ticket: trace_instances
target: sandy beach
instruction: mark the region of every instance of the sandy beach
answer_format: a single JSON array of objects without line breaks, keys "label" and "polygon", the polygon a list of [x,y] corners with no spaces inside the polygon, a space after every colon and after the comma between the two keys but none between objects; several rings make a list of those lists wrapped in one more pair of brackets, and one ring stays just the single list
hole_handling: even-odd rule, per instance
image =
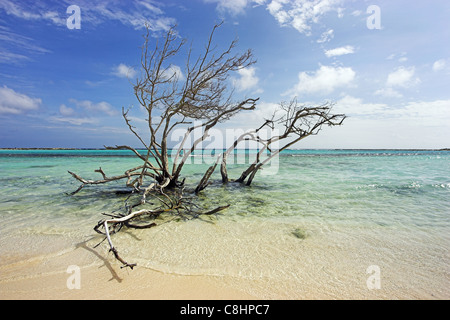
[{"label": "sandy beach", "polygon": [[253,299],[256,298],[240,290],[224,286],[221,281],[220,277],[175,275],[152,270],[138,266],[133,269],[121,269],[119,265],[112,261],[98,259],[95,263],[79,269],[80,280],[78,288],[70,288],[75,282],[71,281],[71,277],[76,272],[67,272],[69,263],[79,262],[83,263],[89,255],[94,255],[93,251],[89,252],[79,248],[66,254],[13,263],[9,265],[0,267],[0,299],[5,300],[138,300],[210,300]]},{"label": "sandy beach", "polygon": [[[445,299],[449,294],[444,282],[438,283],[439,279],[446,279],[445,274],[429,278],[429,273],[416,273],[415,280],[408,276],[412,271],[397,269],[393,262],[381,262],[382,274],[381,287],[377,290],[369,290],[366,284],[369,276],[365,271],[366,260],[359,261],[357,247],[348,247],[349,251],[343,250],[337,256],[330,256],[335,249],[326,245],[320,247],[315,256],[311,256],[300,265],[296,275],[286,276],[276,276],[264,275],[249,277],[243,277],[228,275],[219,276],[207,274],[187,275],[181,273],[157,271],[138,264],[133,270],[122,268],[113,256],[100,248],[93,249],[90,243],[81,243],[74,246],[66,243],[59,236],[42,249],[41,254],[20,252],[15,256],[8,255],[0,257],[0,300],[181,300],[298,300],[361,299],[365,300],[380,299]],[[23,240],[15,239],[30,246],[32,239]],[[69,269],[73,266],[79,270]],[[347,262],[339,264],[335,261]],[[388,253],[379,252],[384,256]]]},{"label": "sandy beach", "polygon": [[100,270],[96,267],[90,267],[82,270],[82,284],[80,289],[67,289],[66,282],[70,275],[64,272],[44,275],[37,278],[26,278],[9,281],[0,284],[0,298],[4,300],[92,300],[173,300],[231,300],[240,299],[250,300],[255,298],[241,291],[223,287],[217,279],[201,276],[186,276],[170,275],[142,268],[138,268],[132,272],[123,271],[119,269],[113,276]]}]

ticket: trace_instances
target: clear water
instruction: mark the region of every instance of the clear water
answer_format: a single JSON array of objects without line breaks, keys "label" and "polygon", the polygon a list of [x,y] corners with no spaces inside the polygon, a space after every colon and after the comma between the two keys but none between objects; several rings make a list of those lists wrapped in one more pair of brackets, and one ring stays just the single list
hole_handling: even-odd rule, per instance
[{"label": "clear water", "polygon": [[[218,215],[190,221],[161,222],[158,227],[146,230],[127,230],[113,237],[114,242],[126,259],[141,266],[169,273],[222,277],[225,285],[235,285],[262,298],[371,298],[450,298],[450,151],[362,150],[289,150],[279,157],[278,162],[257,175],[251,187],[233,184],[221,185],[218,169],[213,178],[213,183],[198,198],[211,206],[231,204],[230,208]],[[64,193],[76,190],[79,184],[66,171],[71,170],[87,178],[97,178],[100,174],[92,172],[101,166],[108,175],[120,174],[139,163],[128,151],[86,150],[0,150],[0,268],[41,255],[63,254],[86,242],[91,248],[101,240],[92,229],[103,213],[120,209],[126,196],[116,196],[111,192],[124,187],[124,181],[95,187],[88,186],[72,198]],[[194,187],[209,165],[203,163],[197,157],[183,169],[188,184]],[[239,151],[235,158],[230,157],[229,178],[237,178],[245,166],[246,154]],[[367,267],[374,265],[380,268],[381,287],[369,291]],[[97,248],[100,254],[107,256],[105,244]],[[97,263],[94,254],[90,263]]]}]

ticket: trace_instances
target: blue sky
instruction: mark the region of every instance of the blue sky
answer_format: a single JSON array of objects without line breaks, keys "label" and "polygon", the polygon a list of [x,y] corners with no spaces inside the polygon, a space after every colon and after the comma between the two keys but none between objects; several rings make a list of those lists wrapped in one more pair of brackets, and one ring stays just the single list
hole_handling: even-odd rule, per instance
[{"label": "blue sky", "polygon": [[[327,100],[336,102],[334,111],[349,115],[342,127],[326,128],[318,135],[304,140],[294,147],[301,148],[450,148],[450,1],[440,1],[282,0],[164,0],[100,1],[96,0],[22,1],[0,0],[0,147],[101,147],[105,145],[127,144],[139,147],[137,141],[129,132],[121,116],[121,108],[133,106],[132,116],[137,127],[142,128],[144,116],[134,96],[131,83],[139,73],[140,49],[145,22],[150,24],[152,39],[156,41],[171,26],[177,23],[179,35],[193,43],[193,48],[202,48],[214,23],[224,21],[215,38],[218,47],[224,46],[238,36],[239,42],[236,52],[252,49],[258,63],[231,76],[230,85],[235,87],[236,97],[261,97],[254,113],[236,115],[227,125],[227,129],[249,129],[271,114],[278,103],[296,97],[299,101],[316,105]],[[79,6],[81,19],[80,28],[69,28],[67,22],[73,15],[73,11],[66,12],[70,5]],[[172,67],[183,75],[184,56],[180,56]]]}]

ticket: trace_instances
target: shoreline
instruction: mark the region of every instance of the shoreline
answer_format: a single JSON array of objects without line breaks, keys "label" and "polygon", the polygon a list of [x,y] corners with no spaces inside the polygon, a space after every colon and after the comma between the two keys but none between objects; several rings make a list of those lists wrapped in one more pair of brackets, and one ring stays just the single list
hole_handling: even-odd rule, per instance
[{"label": "shoreline", "polygon": [[[61,247],[58,251],[45,254],[13,259],[9,256],[10,263],[0,265],[0,300],[253,300],[257,298],[241,290],[227,286],[222,281],[221,277],[216,277],[204,275],[183,275],[167,273],[138,266],[131,270],[127,268],[122,269],[118,263],[112,259],[110,255],[104,257],[84,243],[74,247]],[[78,288],[74,287],[75,283],[79,284]],[[2,257],[1,261],[8,261]]]},{"label": "shoreline", "polygon": [[[290,151],[304,151],[311,150],[324,151],[328,150],[339,151],[355,151],[359,150],[364,151],[375,151],[379,150],[394,151],[450,151],[450,148],[368,148],[325,148],[307,148],[303,149],[284,149]],[[24,151],[31,150],[29,151],[38,150],[51,150],[58,151],[56,150],[67,151],[72,151],[83,150],[90,151],[88,150],[96,151],[105,150],[112,151],[116,151],[105,148],[74,148],[52,147],[33,148],[21,147],[16,147],[12,148],[4,147],[6,148],[0,147],[0,150],[13,150]],[[216,150],[221,148],[205,148],[203,149],[195,149],[198,150]],[[134,148],[137,150],[147,150],[144,148]],[[248,150],[246,149],[241,149],[237,148],[237,150]],[[222,149],[226,151],[226,148]]]},{"label": "shoreline", "polygon": [[[405,292],[405,288],[399,288],[391,293],[372,291],[367,291],[363,294],[352,290],[343,292],[336,288],[328,288],[328,292],[321,290],[317,291],[305,285],[297,294],[287,296],[281,292],[275,293],[277,282],[265,283],[265,280],[233,279],[225,277],[205,275],[185,275],[166,273],[138,266],[131,270],[126,268],[121,269],[119,265],[107,264],[97,264],[80,267],[80,284],[78,288],[70,287],[75,282],[71,282],[75,273],[65,268],[53,269],[43,273],[6,279],[0,279],[0,300],[164,300],[168,301],[185,300],[234,300],[238,301],[267,300],[379,300],[443,300],[447,299],[445,294],[434,295],[423,291],[418,288]],[[271,285],[274,291],[270,296],[258,294],[258,288],[263,282],[267,285]],[[32,273],[34,268],[32,263],[27,267]]]},{"label": "shoreline", "polygon": [[[317,242],[314,246],[320,245],[315,255],[305,256],[306,261],[299,263],[297,273],[301,280],[294,283],[281,273],[277,276],[268,274],[252,277],[238,275],[188,274],[152,269],[139,263],[133,270],[122,268],[105,247],[101,250],[95,249],[86,241],[79,243],[68,241],[64,243],[61,237],[52,237],[52,243],[57,243],[57,247],[29,254],[17,252],[9,255],[0,255],[0,300],[355,300],[390,300],[394,299],[407,300],[436,300],[447,299],[449,293],[442,281],[446,277],[442,272],[431,279],[425,270],[418,270],[414,277],[410,279],[411,270],[398,270],[399,266],[391,264],[391,258],[379,262],[382,267],[382,284],[379,290],[370,290],[365,287],[368,279],[366,268],[369,263],[358,251],[360,245],[367,245],[367,239],[362,239],[345,250],[329,250],[325,241]],[[386,251],[378,253],[379,258],[398,254]],[[79,276],[79,288],[73,288],[75,275]],[[335,264],[334,260],[354,262]],[[435,281],[441,277],[441,284],[437,285]],[[74,271],[73,266],[79,269]]]},{"label": "shoreline", "polygon": [[105,271],[105,266],[89,266],[80,269],[80,287],[71,289],[66,285],[72,275],[64,270],[56,273],[45,274],[35,277],[19,279],[4,282],[0,281],[0,300],[7,300],[253,300],[257,298],[239,290],[223,286],[218,279],[206,276],[187,276],[164,273],[144,268],[136,267],[133,271],[115,268],[113,272]]}]

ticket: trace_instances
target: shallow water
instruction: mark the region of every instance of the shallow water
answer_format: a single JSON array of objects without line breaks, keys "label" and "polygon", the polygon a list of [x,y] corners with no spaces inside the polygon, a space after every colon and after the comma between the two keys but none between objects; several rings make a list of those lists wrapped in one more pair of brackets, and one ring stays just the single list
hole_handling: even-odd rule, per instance
[{"label": "shallow water", "polygon": [[[450,151],[364,150],[290,150],[258,174],[250,188],[233,184],[221,185],[219,172],[215,172],[214,181],[198,198],[211,206],[231,204],[230,208],[218,215],[189,221],[161,222],[158,227],[145,230],[126,230],[114,236],[113,241],[127,260],[162,272],[223,277],[223,282],[263,298],[450,298],[450,245]],[[62,151],[4,151],[0,152],[0,214],[2,221],[0,228],[0,267],[42,255],[57,254],[86,241],[91,247],[101,240],[92,229],[105,212],[120,210],[127,195],[115,196],[112,191],[123,189],[124,181],[96,187],[88,186],[75,196],[69,197],[64,193],[74,191],[79,185],[66,171],[70,170],[88,178],[97,178],[100,174],[92,172],[101,166],[108,175],[120,174],[139,163],[125,152],[116,153],[104,150]],[[208,166],[197,157],[183,170],[189,185],[195,186]],[[238,176],[244,166],[245,154],[230,160],[229,174],[231,178]],[[370,265],[379,267],[380,286],[370,291],[368,286]],[[106,256],[106,243],[96,249]]]}]

